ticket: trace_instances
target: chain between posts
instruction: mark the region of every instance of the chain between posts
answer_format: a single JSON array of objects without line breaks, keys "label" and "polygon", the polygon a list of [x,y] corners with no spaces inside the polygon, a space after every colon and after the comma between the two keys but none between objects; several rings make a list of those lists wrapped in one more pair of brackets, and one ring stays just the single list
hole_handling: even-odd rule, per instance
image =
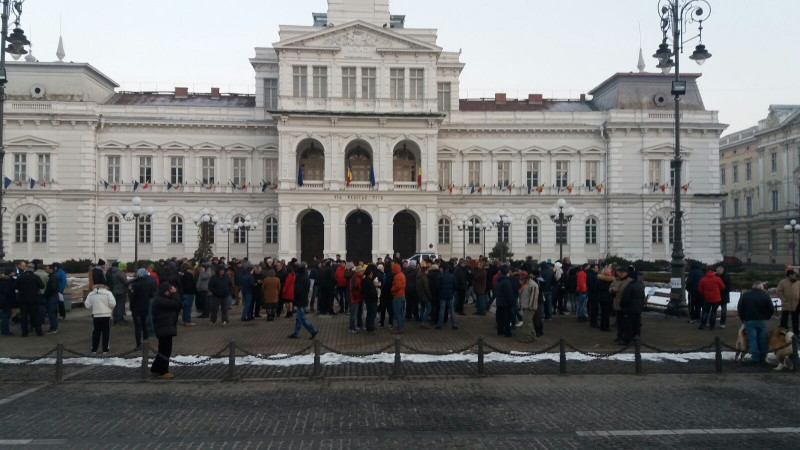
[{"label": "chain between posts", "polygon": [[511,356],[520,357],[525,357],[538,355],[548,353],[552,350],[559,346],[559,341],[543,349],[535,351],[529,352],[507,351],[494,346],[488,342],[484,341],[484,345],[490,349],[499,353]]},{"label": "chain between posts", "polygon": [[253,354],[255,353],[250,352],[236,344],[236,348],[237,348],[243,353],[247,356],[257,358],[263,360],[272,361],[283,360],[298,356],[303,355],[315,345],[312,344],[302,349],[291,354],[271,355]]},{"label": "chain between posts", "polygon": [[356,358],[364,358],[380,354],[387,350],[394,347],[395,343],[391,343],[386,346],[372,352],[366,353],[346,352],[335,349],[324,344],[320,344],[322,348],[333,353],[339,354],[345,356]]},{"label": "chain between posts", "polygon": [[599,359],[607,358],[623,353],[629,349],[632,346],[629,344],[623,347],[617,351],[609,353],[596,353],[584,351],[577,348],[566,342],[566,346],[571,349],[571,350],[583,355]]},{"label": "chain between posts", "polygon": [[713,342],[695,349],[685,350],[666,350],[641,342],[640,345],[645,348],[652,350],[659,353],[680,354],[696,353],[714,347],[715,343]]},{"label": "chain between posts", "polygon": [[477,340],[476,342],[469,344],[466,346],[458,349],[442,351],[440,352],[436,351],[432,351],[422,350],[401,342],[401,346],[413,352],[418,354],[438,356],[444,356],[454,354],[459,354],[464,352],[478,345]]},{"label": "chain between posts", "polygon": [[57,351],[58,347],[54,347],[54,348],[42,355],[38,357],[29,358],[27,357],[11,357],[6,359],[13,359],[24,360],[20,362],[16,362],[4,363],[12,366],[23,366],[28,365],[34,362],[47,358]]}]

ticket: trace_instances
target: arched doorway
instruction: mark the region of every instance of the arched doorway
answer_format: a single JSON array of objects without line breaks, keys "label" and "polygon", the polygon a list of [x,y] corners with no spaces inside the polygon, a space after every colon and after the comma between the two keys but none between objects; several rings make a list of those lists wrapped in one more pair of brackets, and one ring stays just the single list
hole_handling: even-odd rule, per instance
[{"label": "arched doorway", "polygon": [[353,262],[364,261],[370,261],[372,258],[372,219],[366,212],[359,210],[350,214],[346,221],[346,259]]},{"label": "arched doorway", "polygon": [[403,211],[394,216],[393,237],[393,245],[395,253],[400,253],[400,258],[408,258],[417,252],[417,222],[415,217],[407,211]]},{"label": "arched doorway", "polygon": [[300,224],[300,242],[301,251],[300,260],[307,262],[312,262],[314,257],[322,260],[324,248],[324,218],[318,211],[310,210],[302,218]]}]

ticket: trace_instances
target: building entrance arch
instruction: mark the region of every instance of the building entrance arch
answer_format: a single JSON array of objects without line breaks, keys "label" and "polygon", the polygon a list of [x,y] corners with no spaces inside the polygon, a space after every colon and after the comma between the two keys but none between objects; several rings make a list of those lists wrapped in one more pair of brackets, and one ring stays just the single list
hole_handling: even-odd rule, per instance
[{"label": "building entrance arch", "polygon": [[321,260],[323,256],[324,246],[324,219],[321,213],[315,210],[308,210],[302,217],[300,221],[300,261],[311,262],[315,257]]},{"label": "building entrance arch", "polygon": [[417,235],[418,221],[414,215],[407,211],[402,211],[394,216],[393,233],[393,247],[395,253],[399,253],[401,258],[408,258],[417,252]]},{"label": "building entrance arch", "polygon": [[361,210],[356,210],[347,217],[346,224],[346,260],[356,262],[362,261],[366,262],[372,260],[372,228],[373,222],[371,216],[367,213]]}]

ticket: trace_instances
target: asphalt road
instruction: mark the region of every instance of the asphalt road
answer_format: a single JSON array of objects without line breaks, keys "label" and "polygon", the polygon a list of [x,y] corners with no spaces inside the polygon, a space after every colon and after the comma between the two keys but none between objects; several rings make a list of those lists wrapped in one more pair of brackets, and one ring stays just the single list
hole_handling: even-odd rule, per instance
[{"label": "asphalt road", "polygon": [[0,448],[212,448],[331,449],[360,448],[527,448],[704,448],[800,448],[800,412],[797,407],[800,391],[795,374],[768,374],[607,376],[516,376],[481,379],[459,378],[404,380],[354,380],[317,382],[282,381],[251,383],[196,382],[110,383],[73,383],[66,385],[0,384]]}]

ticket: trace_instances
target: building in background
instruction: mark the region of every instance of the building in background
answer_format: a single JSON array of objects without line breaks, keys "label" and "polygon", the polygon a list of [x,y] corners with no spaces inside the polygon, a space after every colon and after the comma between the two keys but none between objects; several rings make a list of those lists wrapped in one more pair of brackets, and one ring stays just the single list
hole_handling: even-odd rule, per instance
[{"label": "building in background", "polygon": [[[192,254],[197,245],[197,228],[191,218],[204,208],[234,223],[249,215],[259,225],[255,232],[214,232],[214,251],[225,255],[229,237],[231,255],[276,255],[286,258],[341,255],[367,260],[390,253],[438,252],[446,257],[487,253],[500,240],[508,242],[516,258],[556,259],[561,241],[573,261],[594,260],[609,254],[648,260],[671,258],[673,119],[670,76],[646,72],[614,74],[587,94],[575,99],[545,99],[540,93],[514,100],[501,93],[489,99],[459,99],[459,78],[465,67],[458,53],[437,47],[437,29],[405,29],[404,16],[390,15],[388,1],[329,0],[329,12],[314,14],[313,26],[280,26],[280,42],[255,49],[256,96],[192,92],[180,87],[171,92],[119,92],[116,83],[89,64],[54,62],[11,63],[9,70],[5,173],[8,179],[4,232],[8,258],[96,258],[132,260],[136,238],[142,260]],[[706,110],[696,83],[699,74],[687,74],[688,92],[682,99],[685,196],[685,233],[687,257],[712,262],[720,259],[719,137],[724,128],[715,111]],[[156,213],[136,230],[118,212],[136,194]],[[562,197],[577,211],[570,225],[557,231],[547,212]],[[484,229],[501,210],[514,221],[509,225]],[[474,224],[459,230],[462,220]]]},{"label": "building in background", "polygon": [[722,224],[720,239],[723,255],[737,258],[745,262],[786,264],[792,262],[793,235],[783,229],[792,220],[800,219],[798,212],[800,205],[800,105],[771,105],[767,117],[756,126],[730,134],[720,139],[720,177],[721,191],[724,196],[721,206]]}]

